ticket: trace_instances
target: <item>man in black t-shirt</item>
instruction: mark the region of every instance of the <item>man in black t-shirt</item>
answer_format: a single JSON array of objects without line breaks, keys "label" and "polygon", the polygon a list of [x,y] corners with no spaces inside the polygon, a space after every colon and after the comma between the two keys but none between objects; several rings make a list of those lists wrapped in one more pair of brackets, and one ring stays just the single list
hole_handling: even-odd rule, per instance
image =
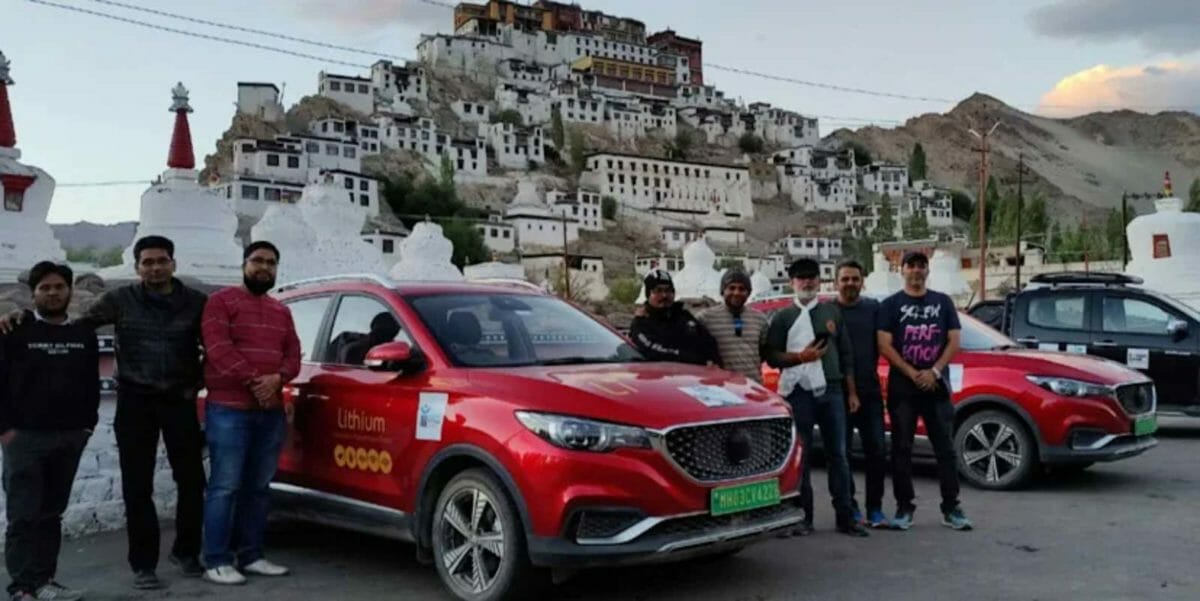
[{"label": "man in black t-shirt", "polygon": [[64,587],[55,581],[61,534],[61,517],[68,505],[72,485],[84,448],[98,420],[99,390],[98,340],[92,327],[70,322],[67,317],[73,274],[68,266],[43,261],[30,269],[29,280],[36,311],[26,314],[19,326],[0,338],[0,443],[3,447],[3,483],[8,521],[5,548],[6,567],[12,579],[7,592],[15,599],[81,599],[82,593]]},{"label": "man in black t-shirt", "polygon": [[959,349],[961,325],[953,302],[947,295],[925,288],[929,270],[928,258],[922,253],[913,251],[905,254],[902,261],[902,272],[905,282],[905,288],[883,301],[878,312],[878,348],[891,365],[888,380],[887,404],[892,426],[892,455],[894,492],[898,508],[891,526],[904,531],[911,527],[915,509],[912,479],[912,449],[918,415],[923,419],[937,460],[942,502],[943,524],[957,530],[969,530],[972,526],[959,507],[959,486],[956,458],[952,442],[954,414],[947,366]]}]

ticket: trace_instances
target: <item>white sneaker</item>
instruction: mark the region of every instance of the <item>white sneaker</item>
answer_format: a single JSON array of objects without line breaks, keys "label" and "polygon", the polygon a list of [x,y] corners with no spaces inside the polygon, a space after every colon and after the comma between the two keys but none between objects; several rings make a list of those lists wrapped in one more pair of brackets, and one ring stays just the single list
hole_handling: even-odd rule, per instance
[{"label": "white sneaker", "polygon": [[237,569],[232,566],[227,565],[205,570],[204,579],[213,583],[225,585],[238,585],[245,584],[247,580]]},{"label": "white sneaker", "polygon": [[275,564],[264,558],[255,561],[249,564],[242,566],[242,570],[247,573],[264,576],[285,576],[291,571],[286,567]]}]

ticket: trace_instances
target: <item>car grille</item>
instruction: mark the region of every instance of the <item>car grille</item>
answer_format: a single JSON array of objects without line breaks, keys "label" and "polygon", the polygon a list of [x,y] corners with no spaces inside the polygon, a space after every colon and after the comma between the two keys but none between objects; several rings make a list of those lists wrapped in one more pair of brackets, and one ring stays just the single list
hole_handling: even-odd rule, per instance
[{"label": "car grille", "polygon": [[1154,384],[1150,382],[1134,384],[1118,387],[1116,391],[1116,396],[1123,409],[1130,415],[1138,415],[1150,412],[1154,409],[1155,393]]},{"label": "car grille", "polygon": [[640,512],[631,510],[627,511],[621,510],[610,511],[596,510],[589,510],[580,512],[575,532],[577,539],[600,539],[612,537],[624,531],[638,522],[644,517]]},{"label": "car grille", "polygon": [[666,450],[673,461],[689,475],[699,481],[708,482],[736,479],[774,471],[780,468],[789,454],[793,441],[793,420],[789,417],[744,421],[681,427],[671,431],[665,436]]},{"label": "car grille", "polygon": [[704,533],[740,524],[769,521],[775,518],[781,517],[796,509],[795,499],[790,499],[776,505],[733,514],[719,516],[701,515],[670,520],[661,523],[648,531],[647,536],[660,535],[685,535],[695,533]]}]

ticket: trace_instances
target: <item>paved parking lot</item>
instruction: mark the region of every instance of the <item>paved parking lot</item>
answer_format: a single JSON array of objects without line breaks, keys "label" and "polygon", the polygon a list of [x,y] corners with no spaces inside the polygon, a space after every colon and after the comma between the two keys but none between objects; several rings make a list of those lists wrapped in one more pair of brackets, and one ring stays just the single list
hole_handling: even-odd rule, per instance
[{"label": "paved parking lot", "polygon": [[[1113,464],[1100,464],[1083,473],[1044,480],[1025,492],[999,493],[964,489],[964,506],[978,526],[973,533],[952,532],[938,525],[936,482],[929,468],[918,478],[917,526],[908,533],[876,532],[868,539],[855,540],[833,533],[827,496],[822,498],[817,519],[818,533],[810,538],[772,541],[721,561],[582,573],[554,590],[556,598],[580,601],[619,600],[727,600],[731,601],[872,599],[911,600],[1200,599],[1200,505],[1200,426],[1174,426],[1168,421],[1158,448],[1138,458]],[[65,544],[59,580],[94,591],[88,599],[158,599],[177,598],[282,600],[286,599],[421,600],[447,599],[432,568],[417,565],[408,546],[365,536],[303,525],[281,524],[270,534],[271,557],[296,569],[294,577],[253,581],[244,588],[218,588],[196,580],[182,580],[167,567],[161,572],[170,582],[170,590],[144,594],[129,590],[123,533],[106,534]],[[823,490],[824,474],[817,475],[818,495]]]}]

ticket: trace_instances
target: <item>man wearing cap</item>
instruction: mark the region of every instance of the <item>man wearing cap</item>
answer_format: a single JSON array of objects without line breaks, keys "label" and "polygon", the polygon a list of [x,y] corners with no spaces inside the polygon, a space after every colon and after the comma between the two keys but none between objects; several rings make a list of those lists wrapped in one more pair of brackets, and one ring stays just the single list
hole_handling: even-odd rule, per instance
[{"label": "man wearing cap", "polygon": [[720,360],[716,342],[702,323],[685,308],[682,303],[675,301],[675,288],[670,275],[666,270],[654,269],[644,278],[646,302],[634,318],[630,330],[630,337],[640,352],[650,361],[670,361],[700,365],[719,364]]},{"label": "man wearing cap", "polygon": [[768,364],[781,370],[778,392],[791,403],[798,433],[805,448],[801,467],[800,502],[806,518],[792,533],[799,536],[812,533],[813,503],[809,460],[814,424],[820,427],[825,455],[828,461],[828,484],[836,515],[836,531],[852,536],[865,537],[869,532],[853,519],[845,438],[847,403],[851,414],[859,409],[853,369],[854,362],[849,334],[840,311],[834,303],[821,303],[817,297],[820,284],[819,263],[810,259],[798,259],[788,268],[795,294],[793,304],[779,311],[771,320],[764,347],[764,357]]},{"label": "man wearing cap", "polygon": [[699,320],[716,340],[722,368],[740,374],[752,380],[761,382],[761,347],[765,339],[767,328],[767,317],[761,312],[746,306],[752,288],[750,278],[743,269],[734,267],[726,271],[721,280],[722,305],[707,309],[698,316]]},{"label": "man wearing cap", "polygon": [[961,328],[956,308],[949,296],[926,288],[929,263],[926,255],[918,251],[909,251],[902,258],[903,289],[884,300],[879,307],[877,333],[879,350],[891,365],[888,381],[887,403],[892,427],[892,451],[893,483],[898,512],[892,522],[893,529],[907,530],[911,527],[915,510],[912,477],[912,449],[918,415],[922,418],[937,460],[942,502],[943,525],[956,530],[969,530],[973,527],[958,505],[959,486],[956,457],[951,440],[954,416],[947,370],[949,363],[959,349]]}]

